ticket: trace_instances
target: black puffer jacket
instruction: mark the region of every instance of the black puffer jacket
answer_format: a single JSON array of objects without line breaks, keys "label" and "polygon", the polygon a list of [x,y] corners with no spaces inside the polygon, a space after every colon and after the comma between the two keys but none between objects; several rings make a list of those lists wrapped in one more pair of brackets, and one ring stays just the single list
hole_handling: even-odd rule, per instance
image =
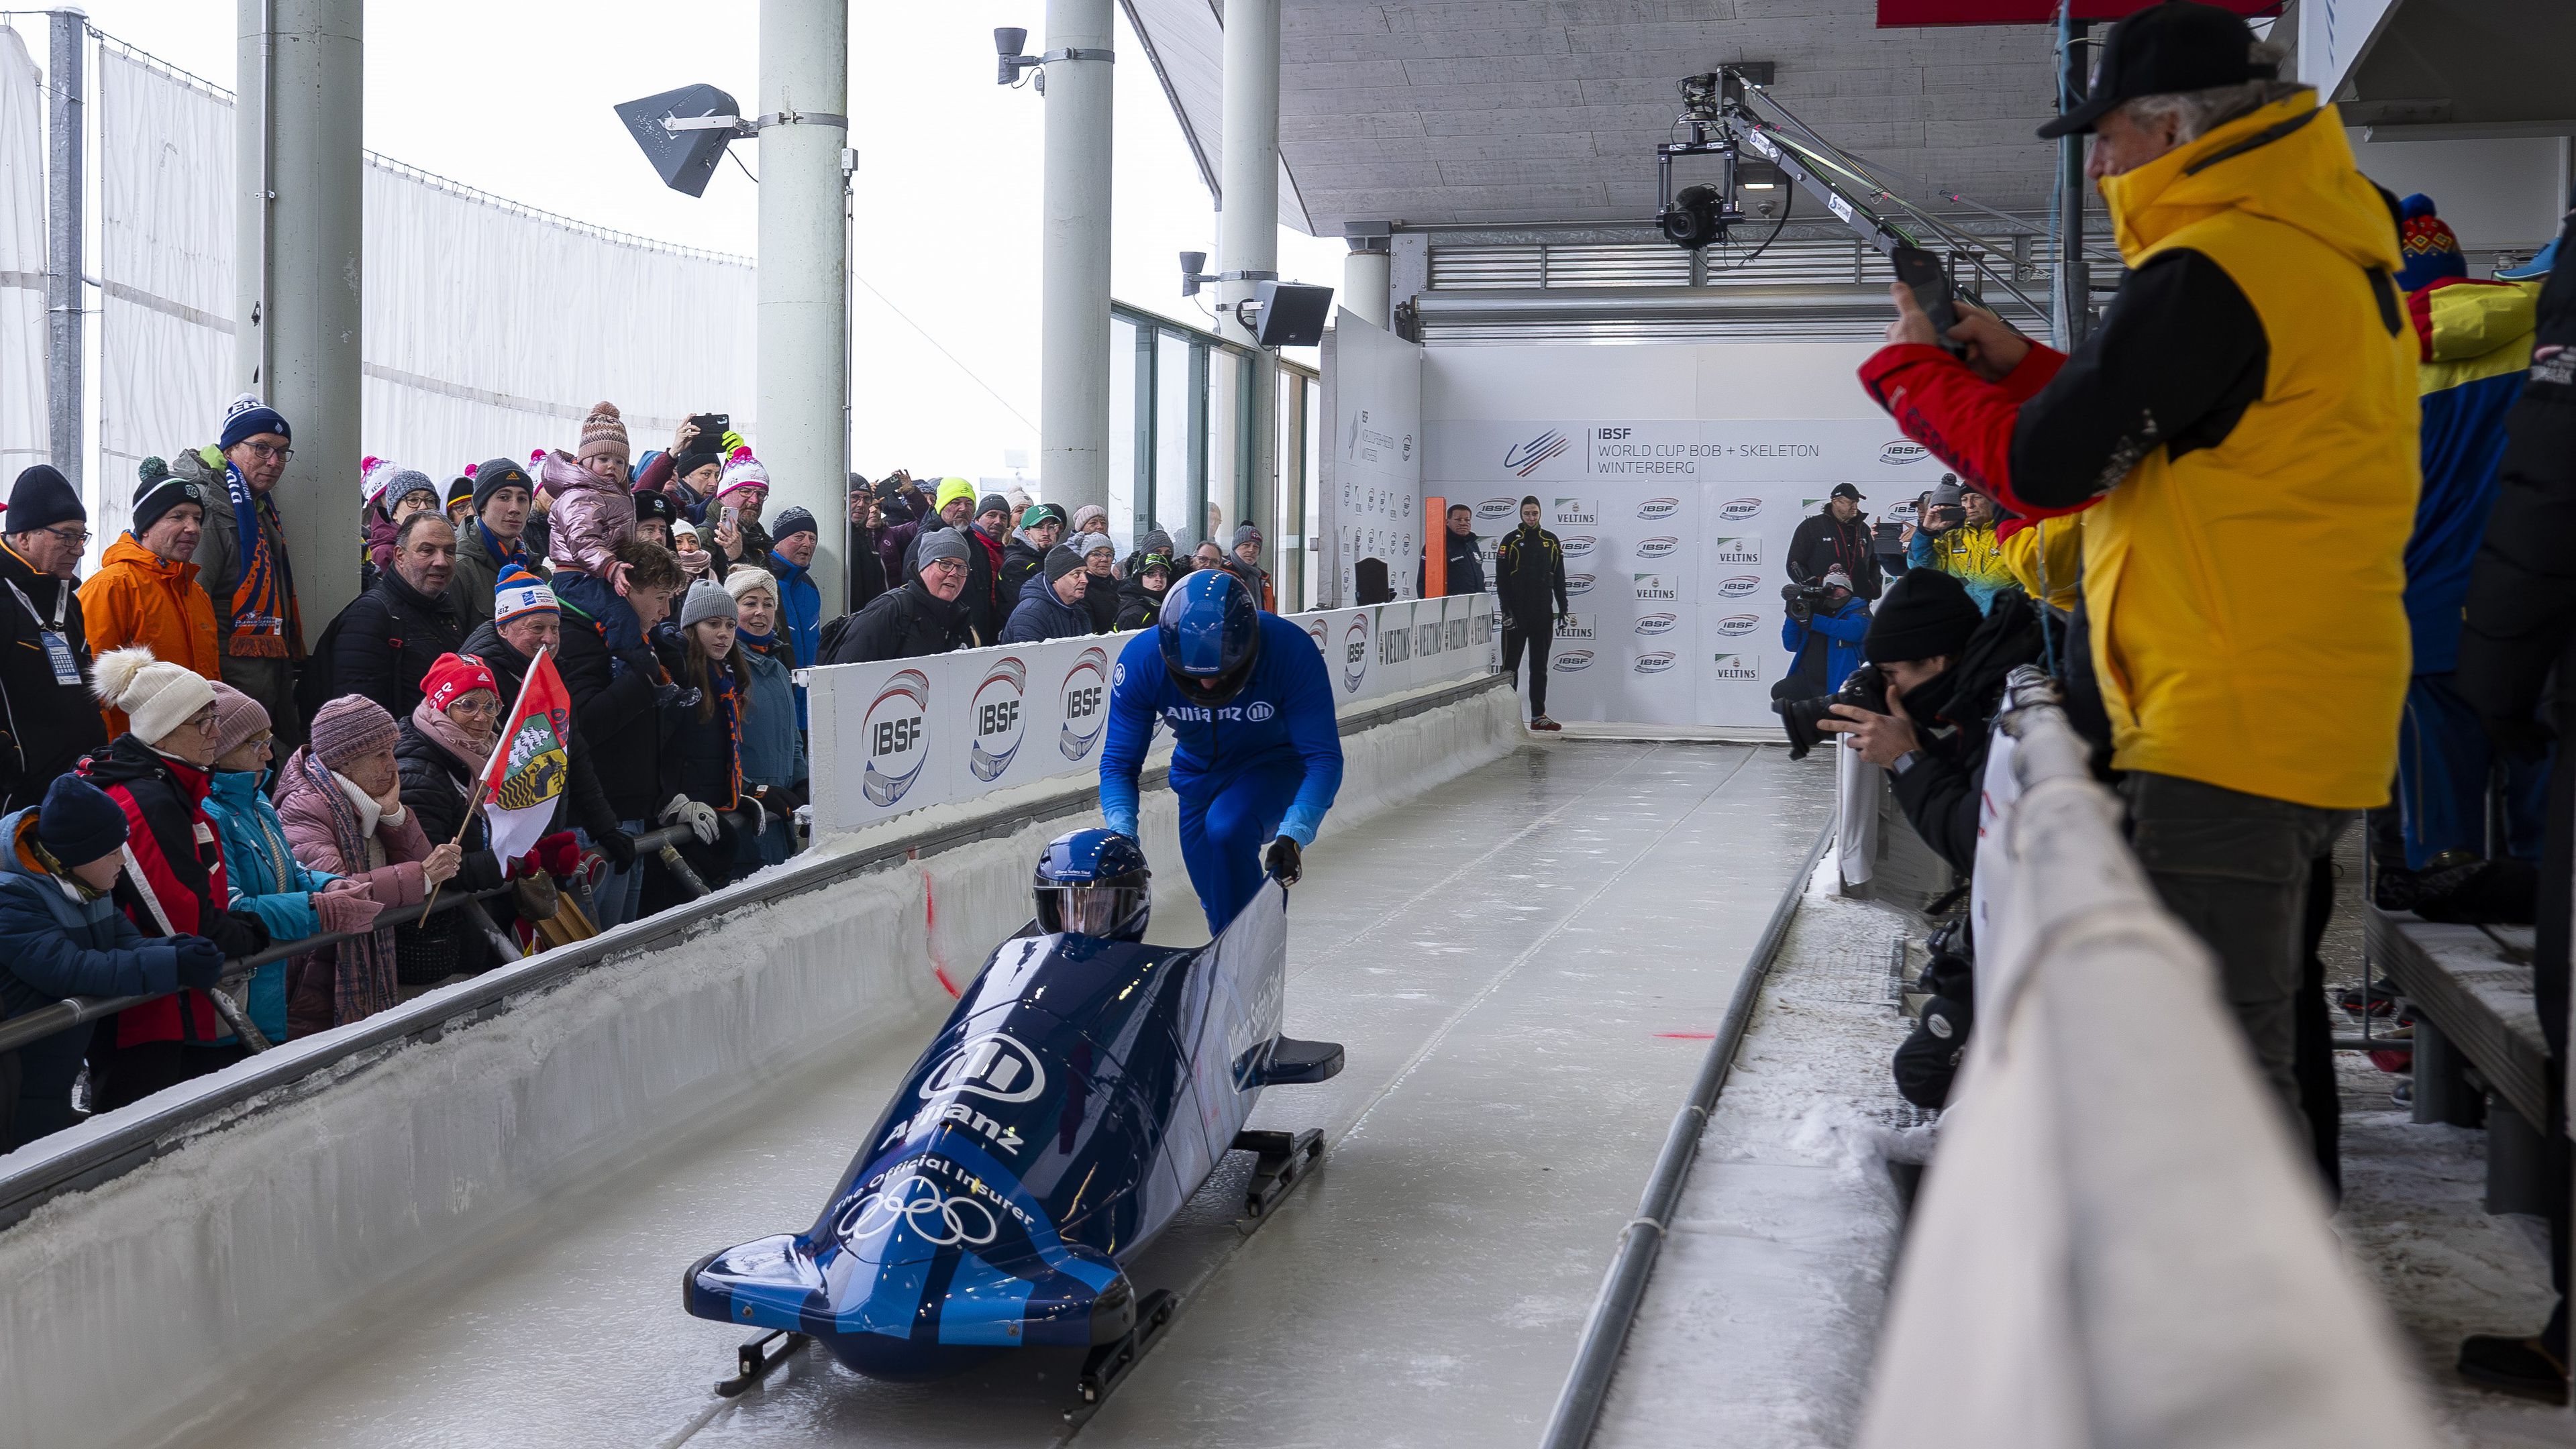
[{"label": "black puffer jacket", "polygon": [[1991,609],[1969,640],[1956,664],[1901,697],[1923,748],[1909,767],[1891,775],[1891,787],[1901,809],[1918,834],[1963,877],[1974,871],[1983,783],[1993,727],[2010,670],[2042,659],[2042,637],[2036,610],[2022,590],[2008,587],[1994,595]]},{"label": "black puffer jacket", "polygon": [[[91,655],[75,582],[37,573],[12,550],[0,544],[0,815],[37,805],[54,779],[70,771],[83,755],[107,744],[106,727],[89,689]],[[59,681],[45,635],[56,630],[57,609],[60,617],[59,635],[73,662],[75,676],[68,682]]]},{"label": "black puffer jacket", "polygon": [[1114,629],[1118,612],[1122,581],[1113,575],[1086,575],[1086,590],[1083,603],[1091,618],[1091,633],[1107,633]]},{"label": "black puffer jacket", "polygon": [[[505,866],[491,853],[488,828],[479,814],[466,821],[476,770],[419,730],[409,717],[399,720],[396,756],[401,778],[401,798],[433,845],[459,840],[458,828],[465,825],[460,843],[465,853],[458,873],[446,886],[451,891],[477,892],[499,886],[505,880]],[[396,928],[397,974],[405,985],[427,985],[458,974],[477,975],[495,964],[492,946],[464,910],[442,910],[421,923]],[[480,904],[500,924],[511,919],[504,896]]]},{"label": "black puffer jacket", "polygon": [[[583,828],[598,839],[616,828],[619,820],[603,792],[587,746],[580,742],[581,709],[577,700],[572,708],[576,745],[571,751],[566,792],[551,828],[556,829]],[[505,710],[517,698],[532,660],[516,651],[498,633],[495,623],[481,623],[467,638],[460,652],[479,659],[494,672]]]},{"label": "black puffer jacket", "polygon": [[824,663],[843,664],[928,656],[974,647],[978,642],[964,604],[940,601],[916,578],[899,589],[889,591],[860,612],[837,622],[838,633],[828,632]]},{"label": "black puffer jacket", "polygon": [[1022,597],[1026,580],[1042,571],[1045,551],[1037,548],[1023,536],[1014,534],[1005,546],[996,580],[996,587],[1002,599],[1015,603]]},{"label": "black puffer jacket", "polygon": [[1131,577],[1121,582],[1116,596],[1117,611],[1112,624],[1115,631],[1126,631],[1152,627],[1157,621],[1165,594],[1147,589],[1141,579]]},{"label": "black puffer jacket", "polygon": [[649,829],[673,792],[666,772],[668,724],[657,704],[657,686],[672,682],[667,663],[650,644],[613,654],[598,623],[566,601],[562,608],[562,637],[558,668],[572,703],[576,732],[591,758],[591,768],[617,821],[642,820]]},{"label": "black puffer jacket", "polygon": [[333,695],[359,694],[377,703],[397,720],[406,719],[423,697],[422,681],[439,655],[458,651],[466,635],[452,599],[443,592],[436,598],[423,595],[395,572],[389,572],[368,592],[353,600],[330,627]]}]

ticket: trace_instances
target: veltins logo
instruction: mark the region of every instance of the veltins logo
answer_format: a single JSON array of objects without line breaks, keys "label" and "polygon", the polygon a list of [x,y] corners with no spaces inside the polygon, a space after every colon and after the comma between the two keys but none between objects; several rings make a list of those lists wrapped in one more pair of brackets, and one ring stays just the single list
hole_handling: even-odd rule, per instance
[{"label": "veltins logo", "polygon": [[1344,653],[1342,663],[1342,676],[1346,693],[1356,693],[1365,678],[1369,665],[1373,611],[1364,609],[1354,615],[1344,633]]},{"label": "veltins logo", "polygon": [[1545,463],[1571,450],[1571,440],[1561,430],[1549,429],[1536,437],[1510,447],[1504,457],[1502,465],[1524,479]]},{"label": "veltins logo", "polygon": [[1558,527],[1579,526],[1595,526],[1598,522],[1597,509],[1587,500],[1576,498],[1556,498],[1553,507],[1554,521]]},{"label": "veltins logo", "polygon": [[1554,636],[1557,640],[1593,640],[1598,631],[1591,615],[1568,612],[1557,627]]},{"label": "veltins logo", "polygon": [[980,1095],[1004,1102],[1029,1102],[1043,1093],[1047,1077],[1041,1060],[1021,1042],[1005,1033],[995,1032],[969,1039],[940,1060],[928,1074],[918,1092],[926,1099],[957,1093]]},{"label": "veltins logo", "polygon": [[973,732],[970,744],[970,768],[978,780],[990,782],[1006,771],[1023,741],[1024,731],[1026,664],[1017,656],[1004,656],[993,664],[971,699],[969,711]]},{"label": "veltins logo", "polygon": [[1713,631],[1722,637],[1739,637],[1750,634],[1760,627],[1761,620],[1757,615],[1740,614],[1723,617],[1712,624]]},{"label": "veltins logo", "polygon": [[1713,674],[1715,678],[1735,680],[1758,680],[1761,676],[1761,669],[1746,656],[1736,653],[1718,653],[1713,656]]},{"label": "veltins logo", "polygon": [[1678,596],[1674,581],[1661,574],[1644,573],[1632,575],[1635,597],[1639,602],[1675,600]]},{"label": "veltins logo", "polygon": [[1762,508],[1762,500],[1755,497],[1745,497],[1731,500],[1721,506],[1718,512],[1721,519],[1730,522],[1741,522],[1758,516]]},{"label": "veltins logo", "polygon": [[1554,672],[1572,673],[1588,669],[1595,659],[1591,650],[1572,650],[1557,654],[1551,662],[1551,667]]},{"label": "veltins logo", "polygon": [[1632,663],[1633,672],[1641,674],[1653,674],[1666,672],[1674,668],[1678,657],[1670,651],[1654,651],[1638,655]]},{"label": "veltins logo", "polygon": [[1717,591],[1721,597],[1732,598],[1750,597],[1760,591],[1763,583],[1758,576],[1748,575],[1729,576],[1719,584]]},{"label": "veltins logo", "polygon": [[1518,500],[1511,497],[1497,497],[1484,500],[1476,505],[1474,515],[1478,520],[1486,522],[1498,522],[1515,518],[1518,511]]},{"label": "veltins logo", "polygon": [[1668,632],[1677,626],[1678,619],[1676,614],[1671,612],[1657,612],[1641,616],[1636,622],[1634,632],[1641,635],[1660,635]]},{"label": "veltins logo", "polygon": [[1637,509],[1636,517],[1643,521],[1660,521],[1671,517],[1680,510],[1680,500],[1672,497],[1660,497],[1644,501]]},{"label": "veltins logo", "polygon": [[1596,576],[1589,573],[1568,574],[1567,581],[1567,591],[1570,596],[1578,596],[1588,594],[1596,585]]},{"label": "veltins logo", "polygon": [[1593,535],[1576,534],[1564,536],[1560,540],[1560,551],[1567,558],[1587,557],[1594,552],[1597,540]]},{"label": "veltins logo", "polygon": [[906,669],[890,677],[863,717],[862,734],[866,751],[863,769],[863,789],[867,799],[880,808],[892,806],[917,782],[927,758],[927,737],[923,725],[927,707],[928,679],[922,671]]},{"label": "veltins logo", "polygon": [[1673,536],[1658,536],[1639,541],[1634,554],[1640,558],[1660,558],[1670,556],[1679,549],[1679,540]]},{"label": "veltins logo", "polygon": [[1711,540],[1714,552],[1709,556],[1713,562],[1728,564],[1749,564],[1762,562],[1761,539],[1750,536],[1719,536]]},{"label": "veltins logo", "polygon": [[1883,464],[1904,465],[1925,461],[1931,455],[1925,447],[1909,440],[1900,439],[1889,442],[1883,446],[1878,460]]},{"label": "veltins logo", "polygon": [[1058,738],[1059,752],[1069,760],[1078,761],[1087,757],[1105,730],[1107,689],[1104,676],[1109,663],[1104,649],[1086,648],[1067,671],[1059,687],[1062,720]]}]

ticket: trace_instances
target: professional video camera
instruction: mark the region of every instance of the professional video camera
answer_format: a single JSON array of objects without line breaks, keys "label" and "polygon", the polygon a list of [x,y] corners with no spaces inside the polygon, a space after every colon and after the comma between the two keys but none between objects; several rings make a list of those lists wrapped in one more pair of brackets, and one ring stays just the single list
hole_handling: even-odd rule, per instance
[{"label": "professional video camera", "polygon": [[1804,623],[1811,618],[1817,606],[1825,600],[1827,589],[1824,584],[1812,582],[1785,584],[1781,591],[1788,618]]},{"label": "professional video camera", "polygon": [[1848,704],[1881,714],[1887,713],[1886,695],[1890,683],[1874,663],[1862,663],[1847,676],[1841,688],[1829,695],[1773,700],[1773,709],[1782,717],[1793,760],[1802,759],[1826,739],[1819,727],[1820,721],[1831,716],[1834,706]]}]

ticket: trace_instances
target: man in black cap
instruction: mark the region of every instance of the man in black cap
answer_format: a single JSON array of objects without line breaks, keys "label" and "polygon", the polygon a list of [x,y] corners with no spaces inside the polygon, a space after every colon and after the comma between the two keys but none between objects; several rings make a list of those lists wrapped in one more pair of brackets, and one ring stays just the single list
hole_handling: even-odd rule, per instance
[{"label": "man in black cap", "polygon": [[469,519],[458,531],[456,557],[448,594],[461,628],[468,633],[494,618],[497,579],[513,565],[544,576],[544,561],[529,545],[526,536],[535,488],[522,465],[506,457],[495,457],[475,467]]},{"label": "man in black cap", "polygon": [[1042,561],[1041,572],[1028,578],[998,641],[1005,644],[1040,642],[1086,635],[1093,632],[1093,620],[1085,601],[1088,586],[1084,556],[1071,547],[1058,545],[1050,549]]},{"label": "man in black cap", "polygon": [[105,725],[90,693],[90,654],[74,574],[89,538],[83,504],[60,471],[39,463],[18,475],[0,520],[0,677],[0,815],[40,803],[52,780],[68,772],[84,753],[107,744]]},{"label": "man in black cap", "polygon": [[1850,578],[1852,593],[1865,600],[1877,600],[1885,586],[1874,550],[1871,524],[1859,507],[1865,498],[1851,482],[1837,483],[1818,513],[1799,522],[1784,560],[1789,578],[1796,584],[1813,584],[1838,567]]}]

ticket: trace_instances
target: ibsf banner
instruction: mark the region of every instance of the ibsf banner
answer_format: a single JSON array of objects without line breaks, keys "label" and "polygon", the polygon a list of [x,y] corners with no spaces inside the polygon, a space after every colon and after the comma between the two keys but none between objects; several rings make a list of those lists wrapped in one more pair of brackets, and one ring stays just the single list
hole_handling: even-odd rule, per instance
[{"label": "ibsf banner", "polygon": [[[1096,770],[1105,734],[1111,670],[1133,633],[989,648],[917,659],[820,667],[802,672],[809,691],[812,798],[818,832],[850,829],[926,806],[967,800],[993,790]],[[1490,596],[1474,595],[1291,615],[1322,655],[1339,702],[1349,705],[1418,687],[1492,672],[1499,664],[1500,635]]]},{"label": "ibsf banner", "polygon": [[1437,422],[1429,424],[1423,490],[1471,506],[1486,550],[1517,524],[1520,500],[1534,495],[1565,556],[1569,610],[1551,648],[1549,715],[1566,720],[1706,725],[1755,730],[1776,729],[1769,691],[1792,664],[1782,640],[1786,552],[1800,520],[1820,512],[1838,482],[1856,486],[1871,523],[1911,521],[1915,498],[1940,480],[1942,465],[1883,421],[1851,420]]}]

